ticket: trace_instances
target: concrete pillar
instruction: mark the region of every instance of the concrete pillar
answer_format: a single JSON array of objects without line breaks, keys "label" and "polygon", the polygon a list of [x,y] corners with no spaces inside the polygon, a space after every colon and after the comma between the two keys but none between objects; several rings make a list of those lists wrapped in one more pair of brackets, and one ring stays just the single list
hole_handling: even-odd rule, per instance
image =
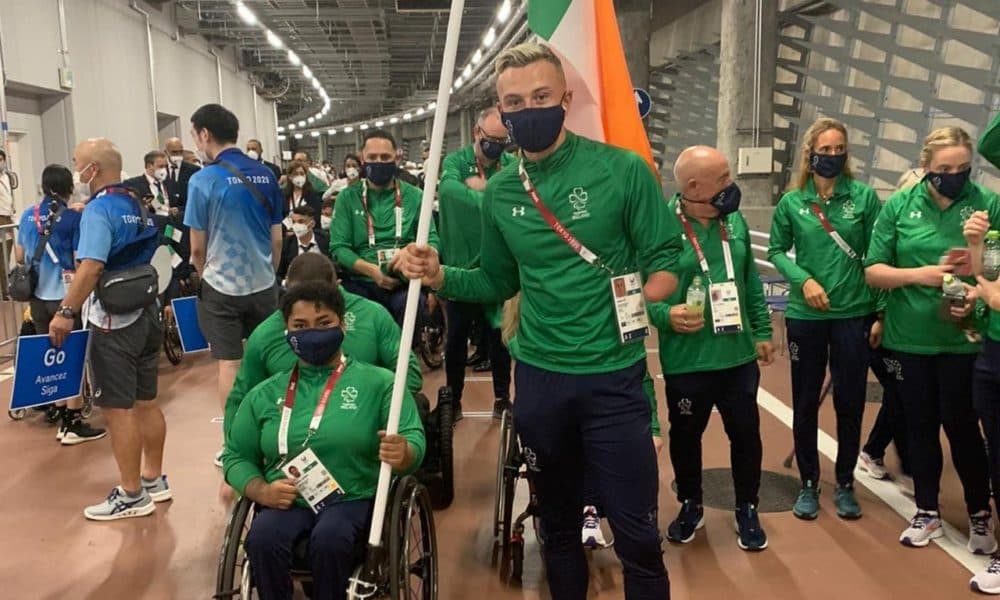
[{"label": "concrete pillar", "polygon": [[460,124],[460,145],[463,147],[470,144],[472,138],[470,124],[470,117],[468,109],[463,109],[459,111],[458,116]]},{"label": "concrete pillar", "polygon": [[614,0],[614,4],[626,59],[633,86],[648,90],[650,62],[650,47],[652,16],[652,0]]},{"label": "concrete pillar", "polygon": [[756,12],[757,0],[723,0],[720,31],[721,41],[719,93],[717,125],[717,147],[729,158],[733,174],[742,191],[744,212],[752,229],[768,231],[775,198],[773,174],[737,176],[738,149],[754,147],[754,83],[756,72],[759,83],[759,132],[756,147],[773,148],[773,88],[776,75],[777,42],[778,38],[777,22],[778,0],[758,0],[762,4],[761,61],[760,70],[756,69],[754,62],[756,43]]}]

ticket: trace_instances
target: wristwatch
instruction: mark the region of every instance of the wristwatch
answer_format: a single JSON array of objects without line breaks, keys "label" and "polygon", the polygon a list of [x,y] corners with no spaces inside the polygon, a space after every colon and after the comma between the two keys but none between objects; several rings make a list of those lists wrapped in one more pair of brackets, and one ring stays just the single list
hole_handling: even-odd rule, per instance
[{"label": "wristwatch", "polygon": [[76,311],[72,307],[68,306],[60,306],[57,312],[58,315],[68,319],[75,319],[77,315]]}]

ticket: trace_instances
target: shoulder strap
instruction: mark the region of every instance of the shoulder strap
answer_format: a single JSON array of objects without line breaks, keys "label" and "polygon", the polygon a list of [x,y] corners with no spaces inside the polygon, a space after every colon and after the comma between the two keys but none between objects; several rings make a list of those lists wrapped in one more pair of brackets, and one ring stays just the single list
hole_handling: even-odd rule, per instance
[{"label": "shoulder strap", "polygon": [[55,212],[50,209],[47,221],[47,226],[45,227],[33,254],[31,264],[33,267],[40,264],[41,257],[44,252],[52,233],[54,226],[56,220],[63,210],[63,206],[57,202],[53,202],[56,206]]},{"label": "shoulder strap", "polygon": [[269,203],[257,187],[245,177],[235,165],[226,161],[220,160],[215,163],[225,169],[231,174],[239,179],[249,190],[256,200],[265,210],[270,216],[271,208]]}]

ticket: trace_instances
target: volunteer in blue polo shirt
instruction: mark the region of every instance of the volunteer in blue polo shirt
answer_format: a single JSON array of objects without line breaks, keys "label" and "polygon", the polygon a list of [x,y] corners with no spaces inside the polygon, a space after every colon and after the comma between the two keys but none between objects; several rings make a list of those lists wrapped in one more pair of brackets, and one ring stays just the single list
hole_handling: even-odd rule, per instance
[{"label": "volunteer in blue polo shirt", "polygon": [[[162,471],[163,448],[166,429],[163,413],[156,402],[158,367],[162,335],[154,294],[146,302],[114,310],[91,297],[86,312],[91,331],[89,358],[96,406],[101,407],[114,441],[112,447],[119,470],[120,482],[103,501],[84,510],[86,518],[100,522],[149,515],[155,510],[154,502],[170,500],[171,492]],[[89,186],[92,196],[83,213],[77,257],[80,263],[64,299],[50,325],[50,338],[55,346],[61,346],[84,309],[84,304],[101,282],[105,272],[118,275],[149,264],[160,241],[159,231],[135,194],[121,184],[121,154],[109,140],[101,138],[81,142],[74,151],[74,166],[81,181]],[[126,298],[146,298],[126,283],[120,283],[128,291]],[[148,290],[146,278],[139,275],[135,280]]]},{"label": "volunteer in blue polo shirt", "polygon": [[[43,198],[39,203],[22,213],[15,249],[15,258],[18,264],[32,263],[38,276],[33,298],[30,302],[31,318],[37,334],[48,334],[50,322],[61,304],[76,267],[74,254],[79,237],[81,215],[78,211],[69,209],[67,203],[73,192],[73,177],[69,169],[61,165],[50,165],[43,170],[42,177]],[[82,398],[75,398],[50,407],[51,415],[62,420],[56,438],[64,445],[73,445],[102,438],[106,435],[106,430],[88,425],[81,416]],[[47,231],[49,236],[45,245],[40,248],[40,243]],[[82,327],[78,319],[75,328]]]},{"label": "volunteer in blue polo shirt", "polygon": [[[202,282],[198,305],[198,321],[214,357],[218,362],[218,398],[223,409],[243,357],[243,342],[257,326],[275,311],[277,304],[276,270],[279,264],[283,239],[281,229],[283,196],[272,171],[268,167],[244,154],[236,145],[240,124],[233,113],[218,104],[208,104],[198,109],[191,117],[192,135],[198,148],[212,161],[190,178],[184,224],[191,229],[191,263],[201,276]],[[221,467],[221,449],[216,455],[215,464]]]}]

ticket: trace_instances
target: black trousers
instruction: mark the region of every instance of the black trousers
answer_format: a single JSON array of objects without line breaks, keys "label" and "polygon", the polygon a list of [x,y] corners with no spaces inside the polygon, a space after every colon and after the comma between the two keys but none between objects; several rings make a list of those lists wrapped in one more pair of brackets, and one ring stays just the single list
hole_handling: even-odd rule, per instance
[{"label": "black trousers", "polygon": [[836,462],[836,479],[839,486],[853,485],[853,473],[860,450],[861,427],[865,401],[867,373],[869,366],[869,349],[865,317],[844,319],[812,320],[787,319],[788,348],[790,353],[793,403],[793,431],[796,457],[802,481],[818,482],[820,475],[818,448],[818,417],[821,391],[829,362],[831,372],[837,425],[838,452]]},{"label": "black trousers", "polygon": [[883,388],[882,403],[876,419],[863,449],[872,458],[883,458],[890,443],[894,443],[899,456],[903,474],[911,475],[911,465],[909,455],[909,443],[904,410],[898,389],[895,370],[896,361],[888,350],[881,347],[871,350],[870,368]]},{"label": "black trousers", "polygon": [[986,442],[995,507],[1000,514],[1000,342],[986,338],[983,350],[975,364],[973,387],[973,395],[974,405],[986,436]]},{"label": "black trousers", "polygon": [[976,413],[973,407],[973,379],[976,354],[952,354],[920,355],[896,352],[898,384],[904,407],[909,435],[911,461],[917,507],[922,510],[937,511],[943,460],[940,436],[942,426],[949,441],[953,463],[964,489],[965,502],[970,515],[990,507],[989,464]]},{"label": "black trousers", "polygon": [[545,544],[544,558],[549,586],[553,600],[586,600],[589,579],[586,555],[580,542],[581,510],[584,504],[584,474],[598,492],[598,500],[614,532],[616,552],[623,565],[625,600],[670,600],[669,583],[662,557],[661,540],[657,527],[658,471],[651,435],[649,399],[642,385],[647,366],[644,360],[631,367],[614,372],[590,375],[553,373],[519,362],[515,372],[518,394],[514,407],[514,421],[527,465],[532,474],[539,503],[541,534]]},{"label": "black trousers", "polygon": [[492,365],[492,372],[494,399],[510,399],[511,357],[502,342],[500,329],[491,329],[485,320],[482,305],[448,301],[446,305],[448,325],[445,355],[445,365],[447,385],[452,389],[455,406],[460,407],[463,393],[467,367],[468,343],[474,324],[477,320],[482,323],[487,344],[482,350],[488,350],[488,355]]},{"label": "black trousers", "polygon": [[748,503],[757,504],[761,475],[762,445],[760,435],[760,421],[756,398],[761,373],[755,361],[740,366],[722,370],[665,376],[667,403],[670,427],[669,451],[677,483],[679,501],[691,500],[698,504],[702,504],[702,437],[710,419],[713,406],[717,406],[730,442],[731,462],[737,505]]}]

